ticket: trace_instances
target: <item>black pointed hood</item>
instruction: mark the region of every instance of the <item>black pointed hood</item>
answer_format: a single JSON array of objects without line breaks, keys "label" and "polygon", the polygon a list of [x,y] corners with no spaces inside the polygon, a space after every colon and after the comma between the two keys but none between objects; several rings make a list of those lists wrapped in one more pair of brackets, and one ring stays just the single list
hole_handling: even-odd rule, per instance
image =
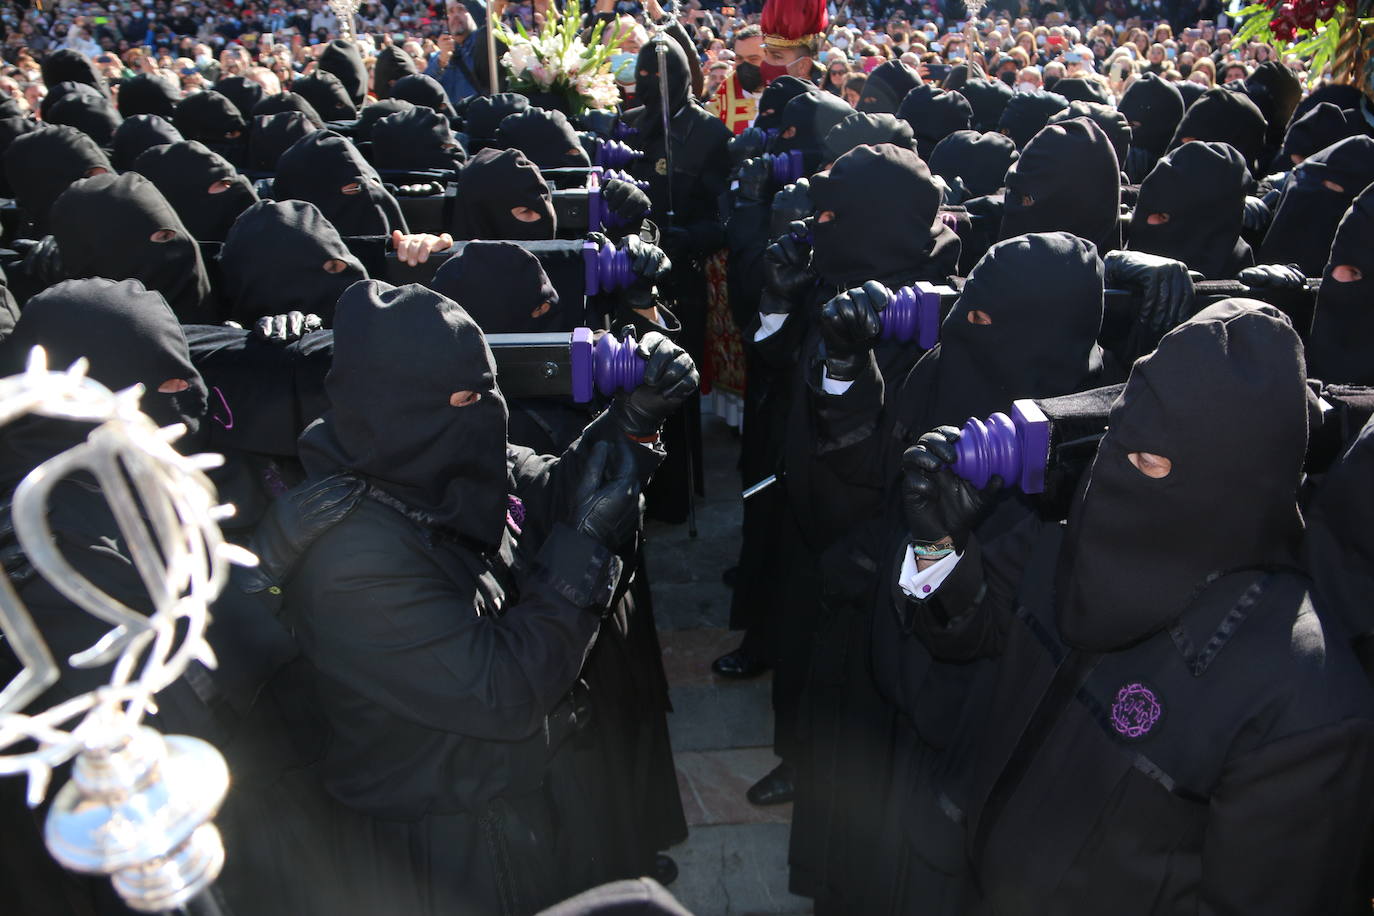
[{"label": "black pointed hood", "polygon": [[1242,153],[1246,164],[1252,171],[1256,170],[1265,145],[1266,121],[1258,107],[1244,94],[1223,88],[1214,88],[1207,91],[1187,109],[1174,134],[1170,146],[1175,149],[1188,140],[1209,141],[1227,143]]},{"label": "black pointed hood", "polygon": [[423,73],[418,73],[406,76],[397,81],[392,90],[392,98],[408,101],[418,106],[430,108],[450,119],[455,117],[455,112],[441,84],[433,78]]},{"label": "black pointed hood", "polygon": [[229,100],[246,122],[250,122],[250,116],[255,106],[265,98],[265,91],[260,83],[243,76],[232,76],[221,79],[214,84],[214,90]]},{"label": "black pointed hood", "polygon": [[355,109],[360,108],[367,98],[369,77],[367,69],[360,52],[353,42],[342,39],[335,39],[330,41],[319,56],[319,69],[332,74],[337,77],[348,94]]},{"label": "black pointed hood", "polygon": [[970,198],[995,194],[1003,187],[1007,171],[1020,157],[1012,138],[996,132],[979,133],[973,130],[955,132],[937,144],[929,159],[930,170],[952,184],[956,178],[962,183]]},{"label": "black pointed hood", "polygon": [[896,114],[900,105],[910,91],[923,83],[918,72],[900,61],[889,60],[874,68],[868,75],[857,108],[859,112]]},{"label": "black pointed hood", "polygon": [[1108,137],[1094,122],[1083,117],[1044,127],[1031,141],[1005,175],[1005,209],[999,238],[1007,238],[1031,232],[1068,231],[1091,243],[1103,254],[1120,246],[1119,216],[1120,196],[1120,168]]},{"label": "black pointed hood", "polygon": [[890,113],[870,113],[855,111],[847,116],[827,132],[824,139],[823,165],[831,165],[843,155],[858,146],[888,143],[915,151],[915,140],[910,124]]},{"label": "black pointed hood", "polygon": [[502,120],[497,130],[494,145],[502,149],[517,149],[541,169],[572,167],[589,167],[591,163],[581,144],[576,131],[562,112],[532,108],[521,113],[509,115]]},{"label": "black pointed hood", "polygon": [[[484,149],[468,161],[460,173],[456,193],[457,210],[453,234],[455,239],[524,240],[552,239],[556,237],[556,221],[549,189],[538,168],[517,150]],[[541,219],[533,222],[519,221],[510,211],[519,205],[541,213]]]},{"label": "black pointed hood", "polygon": [[56,125],[49,125],[16,138],[5,154],[6,172],[20,206],[41,235],[49,233],[49,211],[56,199],[74,182],[89,175],[112,172],[113,166],[99,147],[89,136],[71,127]]},{"label": "black pointed hood", "polygon": [[123,117],[128,118],[143,114],[156,115],[171,121],[177,104],[181,97],[177,87],[167,80],[151,74],[139,74],[124,81],[120,86],[117,99],[118,110]]},{"label": "black pointed hood", "polygon": [[150,180],[174,208],[193,237],[200,242],[222,242],[239,215],[258,200],[252,185],[225,159],[199,142],[183,141],[148,149],[135,161],[134,170]]},{"label": "black pointed hood", "polygon": [[915,136],[918,152],[924,159],[928,159],[939,142],[956,131],[970,129],[973,116],[972,109],[967,100],[956,91],[948,91],[937,89],[932,92],[913,91],[904,99],[897,112],[898,116],[910,124]]},{"label": "black pointed hood", "polygon": [[323,128],[323,118],[311,102],[302,95],[295,92],[282,92],[265,98],[252,109],[251,116],[255,118],[269,116],[284,112],[297,111],[303,113],[318,128]]},{"label": "black pointed hood", "polygon": [[1008,103],[999,122],[999,131],[1013,139],[1019,149],[1023,149],[1046,124],[1053,115],[1068,108],[1068,101],[1057,94],[1047,92],[1017,93]]},{"label": "black pointed hood", "polygon": [[88,135],[104,149],[111,145],[113,136],[122,119],[112,104],[106,99],[77,94],[70,94],[49,108],[45,119],[48,123],[75,127]]},{"label": "black pointed hood", "polygon": [[[449,259],[436,273],[430,287],[463,307],[485,334],[508,333],[541,333],[559,330],[561,326],[561,310],[558,295],[536,256],[524,248],[510,242],[473,241],[468,243],[457,257]],[[533,313],[546,304],[551,307],[536,318]]]},{"label": "black pointed hood", "polygon": [[347,89],[335,75],[327,71],[317,69],[312,75],[295,79],[292,84],[292,92],[304,98],[324,121],[343,121],[352,120],[357,117],[357,109]]},{"label": "black pointed hood", "polygon": [[394,82],[404,77],[419,72],[415,62],[407,52],[393,44],[378,51],[373,70],[374,92],[378,100],[390,99]]},{"label": "black pointed hood", "polygon": [[[797,77],[786,75],[772,80],[760,95],[757,116],[753,125],[763,130],[775,129],[780,126],[783,110],[790,101],[799,95],[816,93],[820,91],[814,84]],[[894,111],[899,98],[891,110]]]},{"label": "black pointed hood", "polygon": [[307,136],[321,129],[305,112],[293,110],[255,118],[255,123],[250,133],[246,167],[254,172],[275,173],[281,156],[297,142]]},{"label": "black pointed hood", "polygon": [[158,115],[142,114],[126,118],[114,133],[111,158],[115,168],[122,172],[131,169],[138,156],[154,146],[182,142],[182,136],[169,121]]},{"label": "black pointed hood", "polygon": [[[1366,188],[1353,202],[1341,220],[1333,241],[1317,298],[1308,349],[1310,374],[1328,383],[1374,385],[1374,308],[1374,250],[1369,243],[1374,237],[1374,188]],[[1333,274],[1341,266],[1356,267],[1362,275],[1360,279],[1340,281]]]},{"label": "black pointed hood", "polygon": [[447,119],[428,108],[415,107],[410,110],[385,117],[374,125],[371,136],[373,162],[380,170],[452,170],[457,168],[463,159],[463,151],[455,137]]},{"label": "black pointed hood", "polygon": [[331,131],[316,131],[299,140],[279,160],[273,191],[275,198],[303,200],[314,203],[342,234],[347,236],[388,235],[394,229],[407,230],[399,206],[382,184],[380,177],[353,144],[341,135]]},{"label": "black pointed hood", "polygon": [[[1254,263],[1249,245],[1239,237],[1249,175],[1242,155],[1228,144],[1193,141],[1175,149],[1159,161],[1141,185],[1131,224],[1129,248],[1180,260],[1209,279],[1234,278],[1241,269]],[[1151,214],[1167,214],[1167,222],[1150,225]]]},{"label": "black pointed hood", "polygon": [[1157,157],[1164,155],[1184,113],[1184,104],[1179,90],[1171,83],[1152,73],[1144,73],[1130,86],[1119,102],[1118,109],[1126,118],[1132,129],[1132,144]]},{"label": "black pointed hood", "polygon": [[1296,264],[1306,276],[1316,276],[1326,265],[1338,224],[1355,197],[1374,181],[1374,139],[1362,134],[1346,138],[1312,155],[1293,170],[1257,255],[1258,264]]}]

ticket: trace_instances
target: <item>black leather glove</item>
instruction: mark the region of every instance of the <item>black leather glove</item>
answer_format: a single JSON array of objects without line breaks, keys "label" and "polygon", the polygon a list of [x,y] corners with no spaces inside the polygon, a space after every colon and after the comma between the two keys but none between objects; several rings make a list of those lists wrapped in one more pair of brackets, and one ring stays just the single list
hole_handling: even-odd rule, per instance
[{"label": "black leather glove", "polygon": [[284,343],[288,343],[299,339],[307,333],[322,329],[322,319],[316,315],[292,311],[283,315],[270,315],[259,318],[255,326],[255,334],[264,339]]},{"label": "black leather glove", "polygon": [[1247,196],[1244,202],[1242,225],[1243,229],[1255,233],[1262,232],[1269,224],[1272,218],[1271,211],[1265,201],[1257,197]]},{"label": "black leather glove", "polygon": [[637,342],[636,354],[646,361],[643,382],[631,392],[617,394],[609,410],[618,426],[629,436],[638,440],[650,440],[657,435],[665,419],[698,389],[700,378],[692,358],[681,347],[657,332],[650,332]]},{"label": "black leather glove", "polygon": [[1252,289],[1279,290],[1297,290],[1306,288],[1307,279],[1294,263],[1289,265],[1260,265],[1243,269],[1238,276],[1239,282]]},{"label": "black leather glove", "polygon": [[637,235],[629,235],[624,239],[623,249],[630,259],[630,267],[637,279],[626,289],[620,292],[620,300],[626,307],[636,310],[648,309],[655,305],[654,289],[657,282],[669,273],[673,264],[661,249],[645,241]]},{"label": "black leather glove", "polygon": [[740,166],[737,176],[737,186],[736,195],[738,200],[756,203],[767,203],[775,191],[771,165],[766,159],[756,157],[745,160]]},{"label": "black leather glove", "polygon": [[789,314],[804,295],[816,287],[817,277],[810,267],[811,255],[810,247],[790,234],[785,234],[766,249],[762,260],[763,284],[759,310],[766,314]]},{"label": "black leather glove", "polygon": [[24,273],[35,283],[44,287],[53,285],[66,279],[59,248],[54,236],[48,235],[35,242],[16,240],[15,246],[23,255]]},{"label": "black leather glove", "polygon": [[638,223],[650,211],[651,201],[647,194],[633,183],[611,177],[601,187],[601,197],[612,213],[618,216],[628,224]]},{"label": "black leather glove", "polygon": [[732,166],[737,167],[743,164],[746,160],[762,156],[766,149],[767,137],[763,130],[755,127],[749,127],[729,141],[727,145],[728,151],[731,158]]},{"label": "black leather glove", "polygon": [[1192,315],[1195,295],[1195,289],[1192,276],[1184,262],[1135,251],[1116,250],[1109,252],[1104,260],[1104,279],[1108,287],[1125,287],[1141,291],[1141,306],[1136,320],[1154,334],[1162,335]]},{"label": "black leather glove", "polygon": [[570,526],[611,550],[616,549],[633,535],[640,521],[639,505],[640,485],[636,474],[632,443],[622,438],[616,441],[598,441],[593,445],[574,496],[574,505]]},{"label": "black leather glove", "polygon": [[274,595],[279,594],[281,582],[287,577],[302,554],[324,533],[350,515],[363,499],[366,483],[354,475],[340,473],[297,486],[274,501],[255,530],[249,546],[259,559],[258,567],[244,570],[239,580],[244,582],[244,591],[255,594],[266,591]]},{"label": "black leather glove", "polygon": [[955,427],[943,426],[922,436],[916,445],[906,450],[902,458],[903,472],[902,509],[913,541],[923,544],[936,544],[948,535],[956,550],[962,552],[972,531],[991,509],[994,497],[1003,484],[1001,477],[993,476],[986,487],[981,491],[955,474],[949,467],[955,459],[960,432]]},{"label": "black leather glove", "polygon": [[881,284],[875,281],[868,281],[861,287],[851,289],[829,300],[821,309],[820,328],[824,345],[825,374],[836,381],[852,381],[857,378],[869,352],[882,331],[881,313],[891,302],[890,292]]},{"label": "black leather glove", "polygon": [[801,178],[796,182],[786,186],[774,195],[770,215],[770,237],[775,239],[788,232],[792,223],[806,220],[814,215],[814,204],[810,196],[809,178]]},{"label": "black leather glove", "polygon": [[611,139],[613,135],[618,116],[615,111],[592,109],[583,113],[579,120],[584,128],[602,138]]}]

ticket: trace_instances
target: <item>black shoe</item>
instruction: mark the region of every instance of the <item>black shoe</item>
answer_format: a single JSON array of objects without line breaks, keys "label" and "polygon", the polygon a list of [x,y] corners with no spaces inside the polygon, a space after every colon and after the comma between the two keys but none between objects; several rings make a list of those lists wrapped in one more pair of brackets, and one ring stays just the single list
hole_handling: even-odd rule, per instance
[{"label": "black shoe", "polygon": [[795,790],[793,771],[789,764],[784,762],[779,764],[776,768],[753,785],[746,793],[749,802],[757,806],[768,806],[782,804],[793,801]]},{"label": "black shoe", "polygon": [[651,875],[660,885],[667,886],[673,883],[678,876],[679,870],[674,859],[666,854],[658,853],[655,857]]},{"label": "black shoe", "polygon": [[736,588],[739,570],[739,566],[733,566],[723,571],[721,575],[722,583],[728,588],[732,590]]},{"label": "black shoe", "polygon": [[745,652],[742,647],[716,659],[711,666],[713,672],[719,676],[736,679],[744,679],[756,677],[769,669],[769,665]]}]

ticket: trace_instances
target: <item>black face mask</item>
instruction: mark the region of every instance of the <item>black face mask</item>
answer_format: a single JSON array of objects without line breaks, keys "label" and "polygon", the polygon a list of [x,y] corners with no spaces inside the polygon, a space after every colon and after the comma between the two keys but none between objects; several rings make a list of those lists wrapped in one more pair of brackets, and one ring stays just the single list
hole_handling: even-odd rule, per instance
[{"label": "black face mask", "polygon": [[[1254,261],[1248,245],[1239,236],[1249,174],[1240,153],[1225,143],[1190,142],[1161,158],[1142,184],[1131,223],[1129,248],[1179,260],[1211,279],[1231,278]],[[1168,221],[1151,225],[1148,218],[1153,214],[1168,214]]]},{"label": "black face mask", "polygon": [[1009,84],[995,78],[969,79],[959,91],[968,100],[973,112],[973,129],[983,132],[996,131],[1003,111],[1014,94]]},{"label": "black face mask", "polygon": [[423,73],[419,73],[406,76],[397,81],[392,88],[392,98],[410,102],[416,106],[431,108],[445,117],[451,118],[455,116],[453,108],[441,84],[433,78]]},{"label": "black face mask", "polygon": [[754,126],[764,130],[775,129],[779,127],[785,106],[798,95],[820,91],[815,85],[791,75],[776,78],[769,83],[759,98],[758,111]]},{"label": "black face mask", "polygon": [[[1108,429],[1071,510],[1060,560],[1057,590],[1059,629],[1069,644],[1092,651],[1111,651],[1141,641],[1179,617],[1211,574],[1268,563],[1291,562],[1302,528],[1296,497],[1306,449],[1308,410],[1301,341],[1284,317],[1272,307],[1249,300],[1228,300],[1208,308],[1164,337],[1155,352],[1135,363],[1125,389],[1109,415]],[[1137,451],[1162,456],[1173,464],[1167,476],[1153,479],[1140,472],[1127,457]]]},{"label": "black face mask", "polygon": [[175,209],[193,238],[201,242],[222,241],[239,215],[259,199],[250,183],[228,162],[199,143],[183,141],[179,143],[155,147],[143,153],[135,163],[134,170],[151,181]]},{"label": "black face mask", "polygon": [[744,61],[736,63],[735,73],[743,90],[750,93],[758,92],[763,86],[763,77],[760,69],[757,65]]},{"label": "black face mask", "polygon": [[[536,257],[524,248],[509,242],[474,241],[467,244],[459,255],[446,262],[435,275],[431,288],[461,305],[485,333],[540,333],[558,330],[561,325],[561,311],[558,295]],[[533,315],[546,303],[549,307],[542,315]]]},{"label": "black face mask", "polygon": [[416,107],[409,111],[393,114],[376,123],[372,131],[372,160],[379,169],[396,170],[454,170],[462,158],[462,150],[455,138],[447,120],[431,109]]},{"label": "black face mask", "polygon": [[1255,104],[1243,94],[1223,88],[1215,88],[1207,91],[1188,107],[1175,131],[1170,147],[1178,147],[1186,137],[1195,140],[1227,143],[1240,152],[1249,168],[1256,169],[1264,145],[1267,126],[1263,115]]},{"label": "black face mask", "polygon": [[419,107],[412,103],[396,99],[387,99],[370,104],[365,107],[354,125],[352,136],[355,143],[360,143],[372,140],[372,130],[381,120],[394,114],[415,110]]},{"label": "black face mask", "polygon": [[1179,90],[1171,83],[1152,73],[1147,73],[1140,76],[1127,90],[1118,104],[1118,110],[1126,117],[1132,128],[1132,144],[1143,149],[1156,158],[1164,154],[1184,113],[1184,103]]},{"label": "black face mask", "polygon": [[1017,71],[1013,70],[1007,70],[998,74],[998,78],[1005,84],[1010,87],[1014,87],[1017,76]]},{"label": "black face mask", "polygon": [[219,93],[207,90],[188,97],[179,104],[173,122],[185,139],[199,141],[232,163],[238,164],[242,162],[246,149],[246,122],[233,103]]},{"label": "black face mask", "polygon": [[76,129],[65,126],[47,126],[16,138],[5,154],[6,173],[14,189],[19,205],[33,222],[40,235],[49,233],[49,212],[56,199],[73,183],[91,173],[113,173],[113,166],[93,140]]},{"label": "black face mask", "polygon": [[60,49],[49,54],[42,62],[41,69],[44,84],[51,89],[61,82],[75,82],[85,84],[94,88],[107,100],[110,96],[108,85],[95,66],[93,60],[75,49]]},{"label": "black face mask", "polygon": [[228,99],[246,122],[253,109],[265,96],[264,88],[258,83],[243,76],[235,76],[222,79],[215,83],[214,90]]},{"label": "black face mask", "polygon": [[816,172],[825,164],[825,136],[855,110],[845,102],[832,94],[818,92],[800,95],[792,99],[784,109],[779,125],[779,134],[771,141],[770,152],[781,153],[797,150],[803,154],[804,173]]},{"label": "black face mask", "polygon": [[1314,276],[1321,271],[1327,262],[1337,225],[1356,196],[1374,180],[1374,139],[1362,135],[1344,139],[1314,154],[1294,169],[1257,255],[1258,262],[1266,264],[1296,263],[1305,275]]},{"label": "black face mask", "polygon": [[337,77],[347,92],[355,108],[362,106],[367,97],[369,77],[367,69],[357,46],[351,42],[343,39],[333,39],[319,56],[319,67],[322,71],[331,73]]},{"label": "black face mask", "polygon": [[[1374,284],[1374,263],[1369,242],[1374,232],[1374,188],[1366,188],[1354,201],[1342,219],[1335,235],[1317,299],[1307,353],[1311,375],[1329,383],[1374,385],[1374,361],[1369,358],[1374,343]],[[1342,265],[1359,268],[1361,279],[1344,282],[1335,279],[1334,270]]]},{"label": "black face mask", "polygon": [[1288,127],[1280,153],[1274,165],[1275,171],[1285,171],[1293,167],[1292,156],[1308,157],[1354,133],[1342,109],[1331,103],[1318,103]]},{"label": "black face mask", "polygon": [[[312,476],[342,469],[352,470],[426,517],[436,527],[489,548],[500,544],[507,510],[506,405],[496,384],[494,361],[479,328],[461,307],[434,291],[413,284],[397,288],[375,280],[353,284],[340,300],[335,320],[333,363],[325,384],[333,409],[304,433],[300,441],[301,459]],[[466,407],[451,406],[450,395],[462,391],[478,393],[481,399]]]},{"label": "black face mask", "polygon": [[[460,171],[456,196],[457,204],[454,237],[458,239],[514,240],[546,240],[556,238],[556,221],[548,186],[537,168],[518,151],[486,149],[475,155]],[[514,207],[525,207],[541,215],[537,221],[525,222],[515,217],[511,212]]]},{"label": "black face mask", "polygon": [[506,117],[529,110],[529,101],[525,96],[514,93],[500,93],[492,96],[480,96],[473,99],[464,111],[466,131],[470,139],[470,152],[474,154],[493,142],[498,128]]},{"label": "black face mask", "polygon": [[1019,149],[1024,149],[1030,141],[1048,122],[1051,117],[1068,108],[1068,102],[1061,96],[1048,92],[1016,94],[1008,103],[999,122],[999,132],[1011,137]]},{"label": "black face mask", "polygon": [[[261,201],[244,212],[231,229],[219,256],[229,318],[248,328],[261,317],[297,311],[320,316],[326,327],[332,324],[335,306],[343,291],[359,280],[368,278],[366,270],[345,244],[338,232],[313,204],[300,201]],[[342,269],[331,273],[331,261],[343,263]]]},{"label": "black face mask", "polygon": [[577,136],[576,131],[561,112],[533,108],[524,112],[507,116],[498,126],[494,145],[503,149],[517,149],[541,169],[590,166],[590,161]]},{"label": "black face mask", "polygon": [[1020,158],[1014,143],[1008,136],[993,132],[980,133],[972,130],[955,132],[940,142],[932,152],[929,161],[931,171],[952,183],[956,178],[962,183],[971,198],[994,194],[1003,187],[1007,171]]},{"label": "black face mask", "polygon": [[343,236],[388,235],[394,229],[407,230],[399,206],[382,184],[380,177],[352,143],[333,131],[317,131],[298,141],[281,157],[273,187],[275,198],[302,200],[314,203]]},{"label": "black face mask", "polygon": [[320,129],[309,118],[303,111],[285,111],[273,115],[257,117],[250,135],[247,163],[248,169],[260,173],[275,174],[281,156],[297,142]]},{"label": "black face mask", "polygon": [[130,170],[139,155],[156,146],[182,142],[182,136],[168,121],[157,115],[141,114],[126,119],[115,132],[111,159],[115,167],[121,172]]},{"label": "black face mask", "polygon": [[[640,49],[636,63],[635,101],[649,112],[661,112],[664,106],[660,93],[659,60],[655,42],[651,41]],[[667,68],[667,81],[668,91],[667,110],[670,115],[675,114],[687,104],[690,91],[690,68],[684,52],[677,42],[665,36],[663,43]],[[641,134],[645,133],[645,127],[652,134],[662,133],[661,118],[650,115],[641,126]]]},{"label": "black face mask", "polygon": [[1116,156],[1107,137],[1094,123],[1084,118],[1044,127],[1022,151],[1018,161],[1006,172],[1006,192],[1000,239],[1031,232],[1066,231],[1094,244],[1101,253],[1120,247],[1119,218],[1120,174]]},{"label": "black face mask", "polygon": [[922,90],[910,92],[898,108],[897,116],[907,121],[911,126],[915,136],[918,153],[927,160],[937,144],[954,131],[969,129],[972,122],[972,108],[960,93],[935,89],[931,91]]}]

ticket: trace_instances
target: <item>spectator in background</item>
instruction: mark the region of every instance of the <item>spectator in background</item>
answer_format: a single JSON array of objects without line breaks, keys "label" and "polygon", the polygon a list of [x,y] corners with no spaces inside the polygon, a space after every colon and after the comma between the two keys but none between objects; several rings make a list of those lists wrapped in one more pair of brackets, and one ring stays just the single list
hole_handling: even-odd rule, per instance
[{"label": "spectator in background", "polygon": [[477,24],[467,6],[455,0],[447,4],[447,21],[449,33],[440,37],[437,43],[438,49],[430,55],[425,73],[440,82],[453,106],[481,92],[476,74]]}]

